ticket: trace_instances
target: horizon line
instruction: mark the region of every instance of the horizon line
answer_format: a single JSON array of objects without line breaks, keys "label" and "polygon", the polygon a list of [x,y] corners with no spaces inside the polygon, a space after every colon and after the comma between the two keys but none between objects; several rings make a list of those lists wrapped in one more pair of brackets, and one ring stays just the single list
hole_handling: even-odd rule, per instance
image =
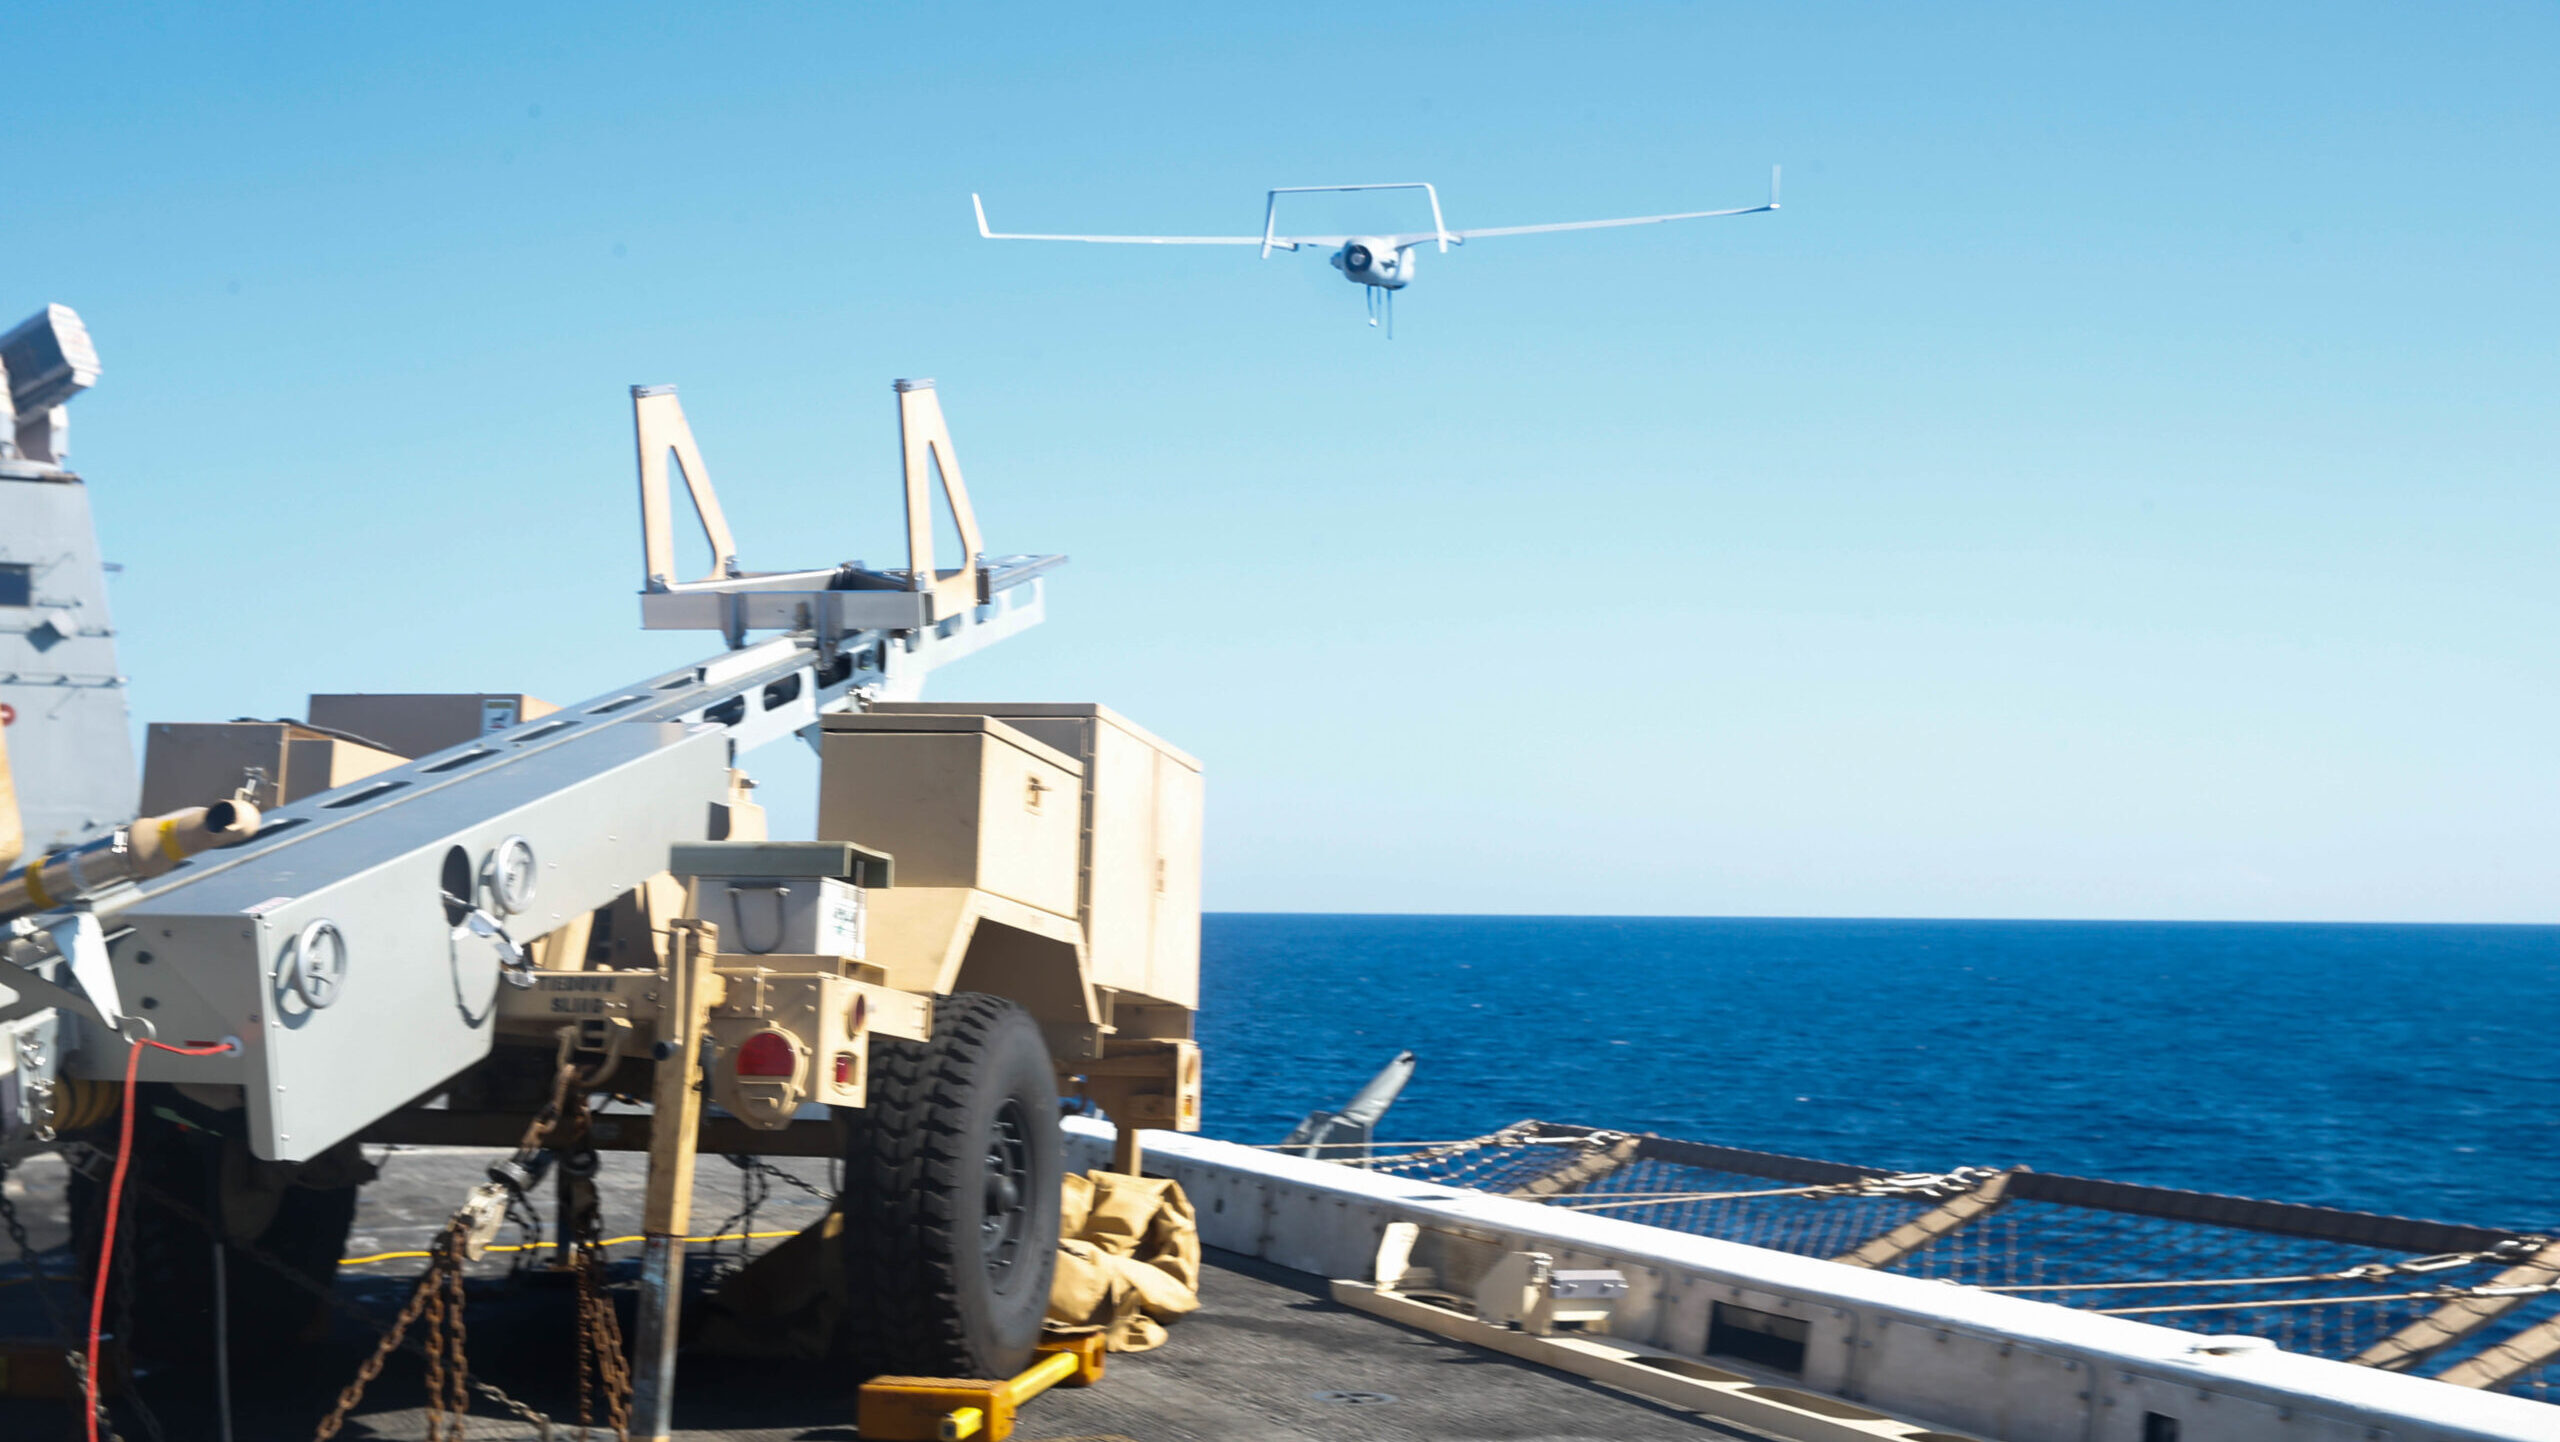
[{"label": "horizon line", "polygon": [[1644,912],[1610,913],[1202,909],[1201,916],[1415,919],[1561,921],[1870,922],[1945,925],[2052,925],[2075,926],[2128,925],[2175,926],[2529,928],[2560,929],[2560,921],[2465,921],[2099,917],[2005,917],[1857,915],[1808,915]]}]

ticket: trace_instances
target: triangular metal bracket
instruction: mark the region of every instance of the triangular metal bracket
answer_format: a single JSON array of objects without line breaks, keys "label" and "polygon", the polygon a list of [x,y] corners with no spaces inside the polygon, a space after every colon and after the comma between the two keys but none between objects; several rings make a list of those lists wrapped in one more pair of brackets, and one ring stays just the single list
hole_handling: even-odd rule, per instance
[{"label": "triangular metal bracket", "polygon": [[[910,589],[929,594],[928,621],[939,621],[981,604],[979,562],[985,548],[932,379],[895,381],[898,399],[904,474]],[[937,472],[960,538],[963,564],[950,571],[936,569],[931,488]]]},{"label": "triangular metal bracket", "polygon": [[632,386],[644,547],[645,591],[664,592],[677,584],[667,468],[670,451],[684,480],[713,558],[713,570],[702,581],[738,577],[737,548],[673,385]]},{"label": "triangular metal bracket", "polygon": [[14,994],[10,1000],[0,1002],[0,1020],[14,1019],[50,1005],[93,1020],[110,1033],[123,1035],[125,1021],[101,926],[93,914],[80,910],[39,928],[32,918],[21,918],[13,929],[24,928],[22,935],[44,930],[56,955],[61,958],[77,986],[66,986],[28,967],[0,964],[0,988]]}]

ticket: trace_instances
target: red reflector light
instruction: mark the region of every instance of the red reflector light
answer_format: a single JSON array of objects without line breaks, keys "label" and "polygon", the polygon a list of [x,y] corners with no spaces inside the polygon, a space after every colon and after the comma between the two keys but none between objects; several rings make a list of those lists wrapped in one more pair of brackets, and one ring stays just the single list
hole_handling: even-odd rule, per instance
[{"label": "red reflector light", "polygon": [[856,1057],[850,1053],[839,1053],[835,1056],[833,1067],[834,1082],[838,1087],[850,1086],[855,1083],[855,1071]]},{"label": "red reflector light", "polygon": [[735,1071],[740,1077],[790,1077],[798,1072],[797,1060],[792,1043],[780,1032],[767,1031],[753,1035],[740,1046],[736,1056]]}]

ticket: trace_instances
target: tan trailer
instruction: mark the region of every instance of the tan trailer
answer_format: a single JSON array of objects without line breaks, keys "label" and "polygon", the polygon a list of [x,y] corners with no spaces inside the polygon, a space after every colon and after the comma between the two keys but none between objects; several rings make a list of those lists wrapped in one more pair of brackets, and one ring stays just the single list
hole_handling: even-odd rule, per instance
[{"label": "tan trailer", "polygon": [[[843,1269],[854,1360],[873,1372],[1008,1377],[1027,1365],[1045,1314],[1058,1227],[1060,1098],[1087,1100],[1120,1125],[1115,1169],[1136,1171],[1143,1128],[1199,1129],[1201,1070],[1191,1019],[1197,996],[1200,773],[1196,762],[1101,706],[928,708],[908,706],[823,719],[820,842],[763,841],[760,814],[739,803],[726,841],[676,847],[668,874],[533,944],[543,962],[498,998],[499,1049],[451,1088],[445,1110],[400,1113],[367,1132],[375,1140],[512,1142],[538,1103],[565,1028],[580,1087],[655,1098],[638,1387],[650,1405],[669,1387],[693,1155],[700,1150],[845,1158],[835,1264]],[[1073,750],[1049,745],[992,712],[1012,710]],[[593,1203],[564,1194],[563,1216]],[[645,935],[645,957],[616,947]]]}]

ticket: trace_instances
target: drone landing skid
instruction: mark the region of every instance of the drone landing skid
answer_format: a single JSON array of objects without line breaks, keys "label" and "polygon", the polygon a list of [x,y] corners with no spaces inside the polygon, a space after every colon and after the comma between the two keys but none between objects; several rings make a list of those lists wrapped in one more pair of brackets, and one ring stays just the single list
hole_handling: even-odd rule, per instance
[{"label": "drone landing skid", "polygon": [[1383,315],[1385,338],[1393,340],[1393,290],[1378,286],[1365,287],[1368,318],[1368,324],[1372,327],[1379,327]]}]

